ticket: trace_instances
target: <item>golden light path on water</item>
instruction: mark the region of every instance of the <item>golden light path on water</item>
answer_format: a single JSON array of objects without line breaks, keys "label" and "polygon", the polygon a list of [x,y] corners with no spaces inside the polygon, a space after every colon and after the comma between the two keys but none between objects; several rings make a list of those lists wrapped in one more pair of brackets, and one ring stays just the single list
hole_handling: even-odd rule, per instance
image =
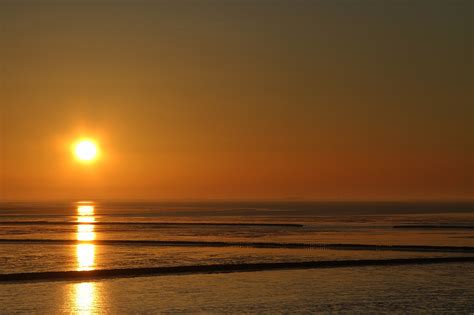
[{"label": "golden light path on water", "polygon": [[95,245],[92,243],[95,239],[95,235],[93,222],[95,222],[94,213],[94,205],[77,205],[77,219],[78,223],[77,228],[77,241],[79,242],[76,246],[77,266],[78,264],[77,270],[81,271],[88,270],[92,270],[94,266],[95,258]]},{"label": "golden light path on water", "polygon": [[97,313],[96,309],[97,299],[95,283],[93,282],[82,282],[74,284],[74,300],[75,312],[71,312],[84,315],[93,314]]},{"label": "golden light path on water", "polygon": [[[81,203],[77,205],[77,235],[76,239],[78,242],[76,245],[76,250],[77,270],[82,271],[93,270],[95,265],[95,245],[93,242],[96,237],[94,229],[94,225],[95,219],[94,214],[95,206],[91,203]],[[74,305],[78,314],[91,314],[96,313],[97,296],[96,291],[96,286],[95,282],[83,282],[73,284],[74,298]]]}]

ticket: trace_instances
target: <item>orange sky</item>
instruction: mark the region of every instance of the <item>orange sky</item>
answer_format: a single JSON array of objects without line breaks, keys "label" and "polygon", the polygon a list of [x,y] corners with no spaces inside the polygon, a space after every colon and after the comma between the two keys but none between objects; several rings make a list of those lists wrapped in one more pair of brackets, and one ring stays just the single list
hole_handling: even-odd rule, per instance
[{"label": "orange sky", "polygon": [[[0,200],[85,199],[403,199],[472,199],[474,193],[473,35],[471,1],[367,1],[353,2],[315,1],[119,1],[71,1],[66,3],[22,0],[0,2],[0,56],[2,63],[0,94]],[[80,137],[93,137],[100,143],[103,154],[96,164],[82,165],[73,159],[69,146]]]}]

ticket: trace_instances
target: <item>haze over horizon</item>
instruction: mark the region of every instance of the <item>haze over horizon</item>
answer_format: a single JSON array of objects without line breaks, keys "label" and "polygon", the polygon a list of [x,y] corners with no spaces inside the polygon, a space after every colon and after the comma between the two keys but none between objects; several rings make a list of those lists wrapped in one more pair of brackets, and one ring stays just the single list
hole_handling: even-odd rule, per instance
[{"label": "haze over horizon", "polygon": [[[120,1],[66,2],[21,0],[0,2],[0,200],[126,199],[131,200],[239,200],[250,199],[297,200],[474,200],[473,1],[360,1],[356,3],[340,1]],[[100,145],[101,155],[93,164],[78,163],[71,153],[71,145],[81,138],[92,138]]]}]

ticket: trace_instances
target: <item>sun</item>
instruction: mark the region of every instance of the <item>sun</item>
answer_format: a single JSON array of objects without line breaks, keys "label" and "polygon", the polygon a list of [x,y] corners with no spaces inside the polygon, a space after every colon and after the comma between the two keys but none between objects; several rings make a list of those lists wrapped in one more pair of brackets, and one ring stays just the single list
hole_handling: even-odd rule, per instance
[{"label": "sun", "polygon": [[93,140],[85,139],[86,140],[81,140],[76,143],[73,150],[75,156],[77,160],[85,162],[91,162],[97,159],[98,155],[98,146]]}]

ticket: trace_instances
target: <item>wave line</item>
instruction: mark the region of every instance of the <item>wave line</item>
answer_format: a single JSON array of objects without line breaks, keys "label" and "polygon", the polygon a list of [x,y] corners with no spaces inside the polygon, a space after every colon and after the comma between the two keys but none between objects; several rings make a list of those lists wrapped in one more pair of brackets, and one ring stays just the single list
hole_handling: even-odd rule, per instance
[{"label": "wave line", "polygon": [[199,274],[220,273],[251,272],[259,271],[282,270],[307,269],[338,268],[347,267],[382,266],[417,265],[449,263],[457,263],[474,262],[474,257],[446,257],[442,258],[418,258],[398,259],[376,260],[359,260],[325,261],[289,262],[264,263],[222,264],[181,266],[142,268],[116,269],[108,269],[85,271],[58,271],[26,273],[0,274],[0,283],[43,281],[72,280],[91,280],[121,277],[158,276],[171,275]]},{"label": "wave line", "polygon": [[[272,227],[303,227],[303,224],[283,223],[243,223],[221,222],[131,222],[112,221],[108,222],[91,222],[87,224],[100,225],[134,225],[157,226],[229,226]],[[0,225],[76,225],[82,223],[75,221],[39,221],[31,220],[29,221],[0,221]]]},{"label": "wave line", "polygon": [[[151,246],[202,247],[240,247],[263,248],[301,249],[322,249],[345,250],[377,250],[400,251],[433,252],[451,252],[474,253],[474,247],[468,246],[439,246],[417,245],[379,245],[361,244],[301,243],[244,242],[208,241],[184,241],[162,240],[95,240],[93,243],[97,245],[118,245],[141,246]],[[78,240],[50,239],[0,239],[0,244],[17,244],[21,243],[30,244],[73,245],[78,244]]]}]

